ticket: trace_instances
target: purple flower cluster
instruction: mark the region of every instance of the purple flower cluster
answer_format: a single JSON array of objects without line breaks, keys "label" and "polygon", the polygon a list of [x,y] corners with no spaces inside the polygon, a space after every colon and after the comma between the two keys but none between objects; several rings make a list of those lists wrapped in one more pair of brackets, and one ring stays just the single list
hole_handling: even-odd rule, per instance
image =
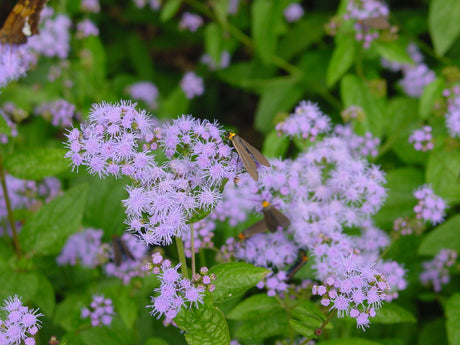
[{"label": "purple flower cluster", "polygon": [[386,4],[378,0],[353,0],[348,3],[347,12],[344,16],[345,20],[354,20],[354,28],[356,32],[355,37],[356,40],[362,42],[364,48],[369,48],[373,40],[379,38],[381,33],[381,29],[375,28],[365,22],[373,18],[388,17],[389,13],[389,9]]},{"label": "purple flower cluster", "polygon": [[201,16],[188,12],[184,12],[182,16],[181,20],[179,24],[179,28],[183,30],[188,30],[192,32],[196,32],[198,28],[202,26],[204,22]]},{"label": "purple flower cluster", "polygon": [[409,235],[413,233],[420,235],[424,227],[422,221],[419,219],[411,219],[408,217],[400,217],[395,220],[393,224],[393,229],[396,233],[404,236]]},{"label": "purple flower cluster", "polygon": [[99,0],[81,0],[81,9],[86,12],[97,13],[101,12],[100,11],[100,5]]},{"label": "purple flower cluster", "polygon": [[376,157],[378,154],[378,147],[380,144],[380,139],[373,136],[371,132],[366,132],[364,136],[360,136],[354,133],[352,127],[349,125],[336,125],[334,128],[334,133],[339,137],[344,139],[351,152],[356,156],[367,156]]},{"label": "purple flower cluster", "polygon": [[272,272],[268,275],[262,281],[257,284],[257,287],[260,289],[267,288],[267,295],[270,297],[281,294],[288,290],[288,284],[286,284],[287,276],[286,271],[281,271],[275,274]]},{"label": "purple flower cluster", "polygon": [[433,81],[436,79],[436,75],[433,71],[429,69],[427,65],[423,64],[419,64],[415,66],[409,66],[403,69],[403,79],[400,80],[400,84],[403,90],[407,95],[411,97],[416,98],[420,97],[423,93],[424,88]]},{"label": "purple flower cluster", "polygon": [[158,294],[154,298],[152,295],[152,305],[148,306],[153,309],[151,314],[160,317],[164,314],[167,320],[172,320],[179,312],[182,306],[192,307],[194,304],[197,308],[203,301],[205,291],[214,291],[215,287],[211,282],[217,278],[212,274],[208,275],[208,270],[204,266],[200,271],[200,273],[195,275],[192,281],[183,277],[178,271],[180,264],[173,267],[170,260],[164,259],[160,253],[156,253],[152,255],[152,262],[147,265],[146,269],[150,270],[158,277],[161,282],[160,287],[153,290]]},{"label": "purple flower cluster", "polygon": [[444,219],[445,214],[445,210],[447,206],[445,202],[441,197],[437,196],[431,188],[427,185],[423,185],[417,189],[414,193],[415,197],[418,201],[417,205],[413,208],[417,219],[421,219],[427,222],[430,222],[434,225],[441,223]]},{"label": "purple flower cluster", "polygon": [[210,214],[209,217],[215,221],[224,222],[228,222],[229,225],[233,227],[245,221],[248,217],[248,215],[253,208],[254,202],[248,197],[247,193],[243,188],[239,188],[238,185],[231,183],[227,183],[224,188],[222,198],[215,208]]},{"label": "purple flower cluster", "polygon": [[442,285],[449,283],[450,279],[449,267],[453,266],[458,256],[457,252],[453,250],[449,249],[441,249],[439,253],[435,256],[433,260],[423,262],[423,271],[419,277],[420,281],[425,285],[432,285],[435,292],[440,292],[442,288]]},{"label": "purple flower cluster", "polygon": [[30,66],[29,62],[33,59],[30,55],[29,50],[23,45],[17,45],[1,44],[0,42],[0,88],[5,86],[12,81],[16,80],[25,75]]},{"label": "purple flower cluster", "polygon": [[106,298],[102,295],[93,295],[93,299],[88,309],[87,306],[81,310],[81,318],[85,319],[90,317],[91,321],[91,326],[94,327],[109,326],[111,323],[113,318],[116,314],[114,310],[112,299]]},{"label": "purple flower cluster", "polygon": [[99,34],[99,30],[97,26],[89,19],[84,19],[77,24],[77,30],[76,37],[80,39],[85,38],[91,36],[98,36]]},{"label": "purple flower cluster", "polygon": [[330,119],[327,115],[323,114],[316,104],[309,102],[301,101],[289,118],[275,125],[279,135],[283,134],[290,137],[299,136],[304,139],[308,139],[311,141],[315,141],[317,136],[326,132],[331,128]]},{"label": "purple flower cluster", "polygon": [[159,9],[161,6],[161,0],[133,0],[136,7],[140,9],[144,8],[147,4],[148,3],[151,9],[155,11]]},{"label": "purple flower cluster", "polygon": [[48,103],[44,103],[39,106],[35,108],[34,112],[38,115],[40,115],[47,120],[50,121],[53,126],[60,127],[68,127],[72,126],[73,119],[76,115],[76,107],[71,103],[63,99],[57,99],[59,100],[52,101]]},{"label": "purple flower cluster", "polygon": [[230,53],[227,51],[223,51],[221,54],[220,59],[218,65],[216,65],[216,64],[212,58],[208,54],[204,54],[199,61],[203,64],[208,66],[210,70],[215,71],[213,70],[223,69],[227,68],[230,65],[231,57]]},{"label": "purple flower cluster", "polygon": [[40,327],[41,327],[39,317],[43,316],[43,314],[39,313],[38,309],[34,310],[23,305],[20,297],[14,295],[13,297],[9,297],[4,301],[3,305],[0,309],[4,311],[6,315],[5,320],[0,319],[0,344],[11,345],[18,345],[22,344],[29,345],[35,345],[36,343],[34,336],[36,335]]},{"label": "purple flower cluster", "polygon": [[314,286],[312,291],[314,295],[322,296],[321,303],[324,306],[330,306],[331,310],[333,309],[337,310],[338,316],[342,317],[346,315],[356,319],[357,325],[363,329],[369,326],[369,317],[374,317],[376,313],[386,299],[386,292],[390,289],[385,277],[371,266],[358,266],[355,264],[352,256],[342,259],[341,268],[336,275],[327,277],[324,285]]},{"label": "purple flower cluster", "polygon": [[137,82],[128,86],[127,91],[132,99],[141,101],[145,103],[150,109],[157,109],[157,100],[159,93],[158,88],[152,82],[146,81],[140,81],[142,82]]},{"label": "purple flower cluster", "polygon": [[[125,285],[129,284],[131,279],[137,276],[141,277],[145,275],[145,271],[144,269],[148,248],[133,235],[128,233],[124,233],[121,238],[127,248],[133,256],[134,260],[130,259],[129,257],[123,258],[123,260],[118,267],[115,262],[108,262],[104,267],[105,271],[108,276],[114,276],[122,280]],[[112,249],[111,257],[113,258],[114,254]]]},{"label": "purple flower cluster", "polygon": [[425,152],[433,149],[434,145],[432,133],[432,128],[429,126],[424,126],[420,129],[417,129],[413,131],[409,138],[409,143],[413,143],[416,150]]},{"label": "purple flower cluster", "polygon": [[64,265],[69,264],[73,266],[79,264],[86,267],[93,268],[97,266],[107,259],[107,255],[106,252],[102,246],[101,240],[103,235],[103,230],[88,228],[83,231],[76,233],[69,237],[60,254],[56,259],[58,265]]},{"label": "purple flower cluster", "polygon": [[460,138],[460,86],[455,86],[451,89],[445,89],[443,95],[448,98],[447,101],[448,105],[446,114],[445,115],[446,126],[451,136],[454,137]]},{"label": "purple flower cluster", "polygon": [[295,22],[299,20],[304,14],[304,10],[302,6],[298,3],[291,3],[284,9],[283,13],[285,18],[287,22]]},{"label": "purple flower cluster", "polygon": [[[193,224],[194,230],[194,240],[195,254],[201,249],[208,248],[213,248],[214,244],[212,240],[214,236],[214,231],[216,227],[216,223],[207,217]],[[187,231],[183,233],[182,237],[184,241],[185,254],[188,258],[192,257],[191,244],[191,231]]]},{"label": "purple flower cluster", "polygon": [[185,94],[188,99],[192,99],[203,94],[204,92],[204,88],[203,79],[192,72],[187,72],[183,77],[180,82],[180,85]]}]

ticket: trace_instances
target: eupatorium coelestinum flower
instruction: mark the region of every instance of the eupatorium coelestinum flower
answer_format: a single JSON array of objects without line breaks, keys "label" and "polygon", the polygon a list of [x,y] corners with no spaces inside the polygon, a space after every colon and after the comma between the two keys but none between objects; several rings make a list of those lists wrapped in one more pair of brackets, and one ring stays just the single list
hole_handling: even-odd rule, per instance
[{"label": "eupatorium coelestinum flower", "polygon": [[38,115],[40,115],[47,120],[49,120],[53,126],[68,127],[72,125],[75,114],[76,107],[71,103],[63,99],[59,99],[48,103],[44,103],[39,106],[35,108],[34,112]]},{"label": "eupatorium coelestinum flower", "polygon": [[11,345],[18,345],[22,344],[29,345],[35,345],[35,341],[34,337],[37,333],[40,327],[41,327],[39,317],[44,316],[40,312],[39,314],[38,309],[34,310],[23,305],[20,297],[15,295],[6,299],[5,298],[3,305],[0,309],[4,311],[7,317],[4,320],[0,319],[0,344]]},{"label": "eupatorium coelestinum flower", "polygon": [[202,55],[200,62],[208,66],[210,70],[224,69],[228,67],[230,64],[231,56],[229,52],[227,51],[223,51],[220,56],[220,59],[217,65],[211,57],[210,55],[206,54]]},{"label": "eupatorium coelestinum flower", "polygon": [[192,72],[187,72],[183,77],[180,82],[180,85],[185,94],[188,99],[192,99],[203,94],[204,90],[203,79]]},{"label": "eupatorium coelestinum flower", "polygon": [[292,114],[286,119],[276,125],[276,129],[279,135],[283,134],[290,137],[299,136],[304,139],[309,139],[310,141],[314,141],[318,135],[326,132],[331,128],[330,119],[327,115],[323,114],[316,104],[309,102],[301,101]]},{"label": "eupatorium coelestinum flower", "polygon": [[204,266],[200,271],[200,273],[195,275],[192,280],[186,279],[178,271],[180,264],[173,267],[170,260],[164,259],[160,253],[156,253],[152,255],[152,261],[147,264],[146,269],[150,271],[158,277],[161,283],[159,288],[153,289],[157,296],[152,296],[152,305],[148,306],[154,310],[150,311],[152,315],[157,315],[157,319],[164,314],[167,320],[172,320],[179,312],[182,306],[189,307],[195,306],[197,309],[199,304],[203,303],[205,291],[214,291],[215,287],[211,282],[217,278],[212,274],[208,275],[208,270]]},{"label": "eupatorium coelestinum flower", "polygon": [[103,297],[105,295],[93,295],[93,299],[89,307],[90,308],[86,307],[81,310],[81,318],[91,318],[91,325],[94,327],[109,326],[111,323],[113,318],[116,314],[114,310],[113,303],[111,299]]},{"label": "eupatorium coelestinum flower", "polygon": [[158,88],[152,82],[146,81],[140,81],[142,82],[137,82],[128,86],[126,89],[128,93],[132,99],[141,101],[145,103],[151,109],[155,109],[157,106],[157,100],[159,93]]},{"label": "eupatorium coelestinum flower", "polygon": [[444,90],[443,94],[447,99],[448,106],[447,107],[447,111],[445,115],[446,126],[451,136],[454,137],[460,138],[460,87],[457,85],[452,88]]},{"label": "eupatorium coelestinum flower", "polygon": [[422,263],[423,268],[423,272],[419,276],[420,281],[425,285],[432,285],[435,292],[440,292],[442,288],[442,285],[449,283],[450,279],[449,267],[453,266],[456,261],[458,255],[456,251],[449,249],[443,249],[430,261],[426,261]]},{"label": "eupatorium coelestinum flower", "polygon": [[419,64],[415,66],[410,66],[403,69],[403,78],[399,82],[403,90],[407,95],[411,97],[416,98],[420,97],[423,93],[424,88],[433,81],[435,80],[436,74],[432,71],[424,64]]},{"label": "eupatorium coelestinum flower", "polygon": [[288,290],[288,284],[286,283],[287,279],[287,275],[285,271],[281,271],[275,274],[272,272],[267,275],[262,281],[257,284],[257,287],[260,289],[267,288],[267,295],[270,297],[281,294]]},{"label": "eupatorium coelestinum flower", "polygon": [[80,5],[82,10],[87,12],[98,13],[100,12],[100,7],[99,0],[81,0],[81,4]]},{"label": "eupatorium coelestinum flower", "polygon": [[84,38],[91,36],[98,36],[99,34],[99,30],[97,26],[89,19],[84,19],[77,24],[77,30],[76,37],[81,39]]},{"label": "eupatorium coelestinum flower", "polygon": [[414,211],[418,219],[422,219],[427,222],[430,222],[434,225],[441,223],[444,219],[445,214],[445,210],[447,206],[445,202],[441,197],[437,196],[431,188],[427,185],[423,185],[418,188],[414,193],[415,198],[419,201],[415,207],[414,206]]},{"label": "eupatorium coelestinum flower", "polygon": [[413,131],[409,138],[409,143],[413,143],[416,150],[425,152],[433,149],[434,147],[433,139],[432,134],[432,128],[429,126],[424,126],[420,129],[417,129]]},{"label": "eupatorium coelestinum flower", "polygon": [[350,150],[354,155],[361,156],[367,156],[376,157],[378,154],[378,147],[380,144],[380,139],[373,136],[371,132],[366,132],[364,136],[360,136],[354,133],[352,127],[349,125],[336,125],[334,128],[334,133],[338,136],[344,139]]},{"label": "eupatorium coelestinum flower", "polygon": [[302,6],[298,3],[291,3],[284,9],[283,13],[285,18],[287,22],[295,22],[297,21],[304,15],[304,11]]},{"label": "eupatorium coelestinum flower", "polygon": [[191,13],[187,12],[184,12],[182,16],[181,20],[179,24],[180,29],[185,30],[190,30],[188,31],[194,32],[200,27],[203,25],[203,21],[202,17],[196,14]]}]

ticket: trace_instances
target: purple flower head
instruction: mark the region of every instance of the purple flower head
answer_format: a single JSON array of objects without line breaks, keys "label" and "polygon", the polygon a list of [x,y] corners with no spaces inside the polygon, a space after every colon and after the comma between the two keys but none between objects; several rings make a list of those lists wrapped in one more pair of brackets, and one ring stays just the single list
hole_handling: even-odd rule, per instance
[{"label": "purple flower head", "polygon": [[442,249],[434,258],[433,260],[423,262],[423,271],[419,277],[420,281],[425,285],[432,285],[434,291],[439,293],[442,289],[442,285],[449,283],[450,277],[449,267],[453,266],[458,256],[457,252],[453,250],[449,249]]},{"label": "purple flower head", "polygon": [[435,73],[428,68],[425,64],[419,64],[415,66],[410,66],[403,69],[403,73],[404,77],[400,82],[401,87],[406,94],[411,97],[416,98],[420,97],[423,93],[424,88],[433,81],[434,81],[436,77]]},{"label": "purple flower head", "polygon": [[223,69],[227,68],[230,65],[231,57],[230,53],[227,51],[223,51],[220,56],[220,60],[217,66],[216,64],[212,58],[207,54],[205,54],[201,57],[200,62],[208,66],[210,70],[214,70]]},{"label": "purple flower head", "polygon": [[316,104],[309,102],[301,101],[296,108],[294,113],[284,121],[277,124],[276,129],[279,135],[283,134],[290,137],[299,136],[304,139],[308,139],[311,141],[315,141],[317,136],[330,130],[330,118],[321,112]]},{"label": "purple flower head", "polygon": [[[120,265],[118,266],[113,262],[109,262],[103,267],[108,276],[114,276],[122,280],[125,285],[129,284],[131,279],[137,276],[141,277],[145,275],[145,270],[143,269],[145,266],[146,256],[148,248],[145,244],[139,241],[134,235],[128,233],[124,233],[121,238],[127,248],[134,258],[134,260],[128,257],[124,258]],[[114,253],[110,253],[111,257],[113,257]]]},{"label": "purple flower head", "polygon": [[127,91],[132,99],[142,101],[147,104],[150,109],[156,109],[157,105],[157,100],[159,93],[158,88],[151,82],[145,81],[141,81],[143,82],[138,82],[131,85],[127,87]]},{"label": "purple flower head", "polygon": [[402,267],[401,265],[394,261],[382,261],[377,263],[376,268],[379,272],[381,272],[386,279],[390,290],[387,291],[385,300],[388,302],[392,301],[394,299],[398,298],[399,294],[398,291],[406,290],[408,283],[405,277],[407,270]]},{"label": "purple flower head", "polygon": [[64,265],[69,264],[73,266],[79,264],[86,267],[93,268],[99,265],[102,261],[106,260],[106,255],[102,246],[101,240],[103,235],[103,230],[88,228],[81,232],[76,233],[69,237],[60,254],[56,259],[56,260],[59,265]]},{"label": "purple flower head", "polygon": [[44,103],[39,106],[35,108],[34,112],[38,115],[40,115],[51,122],[53,126],[60,127],[68,127],[72,126],[73,120],[76,114],[76,106],[63,99],[59,99],[48,103]]},{"label": "purple flower head", "polygon": [[267,296],[272,297],[279,294],[282,299],[283,297],[283,293],[288,290],[287,277],[286,272],[282,271],[275,274],[272,272],[268,275],[262,281],[257,284],[257,287],[260,289],[267,288]]},{"label": "purple flower head", "polygon": [[420,129],[418,129],[414,130],[409,138],[409,143],[413,143],[416,150],[425,152],[433,149],[434,147],[432,132],[432,128],[429,126],[425,126]]},{"label": "purple flower head", "polygon": [[114,308],[112,300],[101,295],[93,295],[92,301],[89,307],[86,307],[81,310],[81,318],[85,319],[90,318],[92,327],[110,326],[113,318],[116,314]]},{"label": "purple flower head", "polygon": [[25,76],[27,70],[29,69],[31,60],[30,53],[27,48],[23,45],[0,44],[0,88],[5,86],[12,81],[19,79],[21,77]]},{"label": "purple flower head", "polygon": [[[194,238],[195,254],[201,249],[208,248],[214,248],[214,244],[212,240],[214,236],[214,231],[216,226],[214,221],[213,221],[207,217],[193,224],[194,228]],[[192,255],[191,246],[191,231],[186,231],[188,232],[184,232],[182,236],[184,241],[185,254],[189,259]]]},{"label": "purple flower head", "polygon": [[234,15],[238,12],[239,6],[239,4],[240,0],[229,0],[228,3],[228,14],[230,15]]},{"label": "purple flower head", "polygon": [[283,12],[285,18],[287,22],[295,22],[299,20],[304,14],[304,12],[303,8],[300,4],[296,3],[292,3],[286,7]]},{"label": "purple flower head", "polygon": [[97,26],[89,19],[84,19],[77,24],[77,30],[76,37],[80,39],[85,38],[91,36],[98,36],[99,34],[99,30]]},{"label": "purple flower head", "polygon": [[180,82],[180,85],[185,94],[188,99],[193,99],[194,97],[202,95],[204,91],[203,79],[192,72],[187,72],[183,77]]},{"label": "purple flower head", "polygon": [[162,0],[133,0],[134,3],[136,7],[140,9],[144,8],[148,3],[150,7],[150,8],[155,11],[159,9],[161,6],[161,4]]},{"label": "purple flower head", "polygon": [[193,32],[197,31],[197,29],[203,25],[203,20],[201,16],[192,13],[186,12],[184,12],[182,16],[181,20],[179,24],[179,28],[183,30],[187,30]]},{"label": "purple flower head", "polygon": [[376,157],[378,154],[378,147],[380,144],[380,139],[373,136],[371,132],[366,132],[364,136],[360,136],[354,133],[352,127],[349,125],[336,125],[334,128],[334,133],[339,137],[344,139],[353,155],[360,156],[367,156]]},{"label": "purple flower head", "polygon": [[86,12],[97,13],[101,12],[100,11],[100,7],[99,0],[81,0],[81,9]]},{"label": "purple flower head", "polygon": [[446,91],[447,97],[449,97],[447,101],[448,105],[447,113],[445,115],[446,126],[450,135],[455,138],[460,138],[460,96],[458,91],[457,93],[458,87],[455,87],[451,90],[447,89]]},{"label": "purple flower head", "polygon": [[44,315],[38,312],[38,309],[34,310],[23,305],[20,297],[15,295],[4,300],[3,305],[0,309],[5,312],[5,320],[0,320],[0,338],[1,344],[14,345],[18,345],[23,343],[27,345],[35,345],[35,340],[34,338],[41,326],[39,318]]},{"label": "purple flower head", "polygon": [[417,219],[421,219],[427,222],[430,222],[434,225],[441,223],[444,219],[445,214],[445,210],[447,206],[445,202],[441,197],[437,196],[431,188],[427,185],[423,185],[417,189],[414,193],[415,197],[418,201],[417,205],[413,208]]}]

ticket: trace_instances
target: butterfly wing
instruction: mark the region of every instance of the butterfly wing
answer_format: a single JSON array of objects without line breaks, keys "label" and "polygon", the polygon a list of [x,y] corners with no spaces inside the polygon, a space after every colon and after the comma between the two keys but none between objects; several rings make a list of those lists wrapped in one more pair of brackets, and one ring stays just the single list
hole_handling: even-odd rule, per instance
[{"label": "butterfly wing", "polygon": [[258,150],[242,138],[240,137],[238,137],[241,142],[248,152],[261,164],[265,166],[270,167],[271,165],[265,156]]}]

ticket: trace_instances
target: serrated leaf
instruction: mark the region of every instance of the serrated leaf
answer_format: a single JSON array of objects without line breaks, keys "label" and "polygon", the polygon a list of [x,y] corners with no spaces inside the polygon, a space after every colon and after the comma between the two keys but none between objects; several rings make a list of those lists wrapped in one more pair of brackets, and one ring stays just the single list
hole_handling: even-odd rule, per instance
[{"label": "serrated leaf", "polygon": [[82,219],[88,188],[87,184],[81,184],[69,190],[63,195],[56,198],[46,204],[29,218],[25,224],[19,235],[21,247],[30,257],[35,254],[46,255],[58,254],[61,250],[65,242],[70,235],[77,231]]},{"label": "serrated leaf", "polygon": [[335,48],[328,66],[327,75],[327,85],[330,87],[334,85],[344,74],[352,65],[356,56],[357,48],[357,44],[355,38],[351,35],[342,35],[338,41],[337,45]]},{"label": "serrated leaf", "polygon": [[8,125],[8,124],[3,116],[1,112],[0,114],[0,134],[4,134],[8,136],[11,136],[11,129]]},{"label": "serrated leaf", "polygon": [[260,343],[264,343],[260,340],[277,335],[285,335],[289,330],[289,322],[287,314],[283,311],[284,312],[276,312],[272,314],[268,315],[264,315],[250,321],[244,322],[241,327],[237,329],[235,334],[237,338],[258,340],[253,342]]},{"label": "serrated leaf", "polygon": [[276,311],[281,311],[283,310],[276,298],[270,297],[265,293],[255,295],[251,296],[245,299],[241,302],[234,308],[231,311],[227,316],[227,318],[235,320],[249,320],[254,319],[262,315],[272,313]]},{"label": "serrated leaf", "polygon": [[431,37],[433,41],[434,47],[437,55],[440,56],[444,55],[457,38],[460,33],[460,27],[458,24],[460,21],[460,2],[457,0],[431,0],[430,4],[428,22],[429,20],[429,28]]},{"label": "serrated leaf", "polygon": [[460,216],[458,213],[443,223],[439,225],[433,230],[425,236],[419,247],[418,252],[421,255],[429,255],[433,256],[439,253],[440,250],[445,248],[455,250],[456,252],[460,252]]},{"label": "serrated leaf", "polygon": [[413,323],[417,322],[417,321],[413,314],[403,308],[399,306],[394,303],[385,303],[376,313],[375,317],[371,319],[372,324],[373,323],[391,324],[398,323]]},{"label": "serrated leaf", "polygon": [[0,275],[3,277],[9,277],[6,279],[2,279],[2,283],[0,285],[0,301],[2,301],[8,297],[11,296],[17,295],[22,298],[22,303],[28,303],[34,301],[34,297],[37,292],[39,280],[35,274],[29,273],[14,272],[9,270],[1,270]]},{"label": "serrated leaf", "polygon": [[426,182],[431,184],[436,194],[445,199],[447,203],[452,204],[460,202],[460,185],[459,181],[460,163],[460,151],[448,151],[444,150],[442,151],[433,151],[430,153],[426,170]]},{"label": "serrated leaf", "polygon": [[279,136],[276,131],[271,131],[266,137],[263,144],[263,152],[266,157],[270,158],[274,158],[283,157],[286,153],[289,147],[289,138],[283,135]]},{"label": "serrated leaf", "polygon": [[293,320],[289,320],[290,326],[299,334],[305,337],[310,337],[314,335],[315,328],[310,327],[302,322],[301,321]]},{"label": "serrated leaf", "polygon": [[167,0],[162,7],[161,11],[160,18],[162,22],[165,22],[171,19],[178,11],[181,5],[182,1],[183,0]]},{"label": "serrated leaf", "polygon": [[6,158],[4,164],[6,170],[12,175],[18,178],[33,180],[40,180],[48,176],[54,176],[68,169],[69,163],[63,158],[67,151],[68,150],[57,148],[37,148],[18,151]]},{"label": "serrated leaf", "polygon": [[424,87],[422,96],[421,96],[419,104],[419,117],[422,119],[427,119],[429,116],[435,104],[436,100],[442,96],[442,92],[445,88],[445,84],[443,79],[439,78]]},{"label": "serrated leaf", "polygon": [[55,303],[55,294],[53,286],[47,277],[41,273],[37,272],[34,274],[37,278],[37,284],[39,288],[37,290],[33,300],[35,303],[48,318],[52,317],[54,313]]},{"label": "serrated leaf", "polygon": [[445,306],[445,312],[447,320],[446,323],[447,334],[449,345],[460,345],[460,327],[459,329],[460,321],[460,293],[456,293],[446,301]]},{"label": "serrated leaf", "polygon": [[218,279],[214,282],[216,289],[213,293],[214,300],[218,303],[231,299],[252,287],[253,287],[265,277],[270,271],[266,269],[246,263],[241,262],[237,263],[228,263],[220,264],[211,268],[209,273],[214,273]]},{"label": "serrated leaf", "polygon": [[205,34],[205,52],[209,55],[216,66],[219,66],[221,56],[222,46],[221,48],[222,38],[222,31],[218,25],[213,23],[206,25]]},{"label": "serrated leaf", "polygon": [[397,62],[403,64],[414,64],[414,62],[410,56],[407,52],[406,46],[404,41],[397,40],[386,42],[376,40],[374,43],[380,56],[391,62]]},{"label": "serrated leaf", "polygon": [[189,345],[214,345],[229,344],[231,340],[227,323],[223,314],[218,308],[213,305],[211,298],[205,297],[203,305],[201,303],[197,309],[196,307],[188,308],[182,307],[180,313],[173,319],[179,328],[185,331],[185,337]]}]

